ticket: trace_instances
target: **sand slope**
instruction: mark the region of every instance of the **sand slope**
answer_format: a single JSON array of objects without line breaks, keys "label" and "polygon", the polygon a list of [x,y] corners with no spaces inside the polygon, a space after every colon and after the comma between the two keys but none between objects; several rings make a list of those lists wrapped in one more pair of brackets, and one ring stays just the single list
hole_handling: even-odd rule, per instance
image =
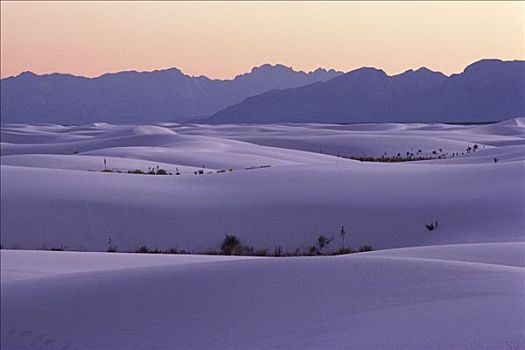
[{"label": "sand slope", "polygon": [[[525,349],[525,219],[525,121],[521,118],[496,124],[471,126],[436,124],[378,124],[336,125],[320,124],[228,125],[212,126],[192,124],[114,125],[102,123],[81,126],[37,125],[2,125],[1,153],[1,349],[475,349]],[[274,258],[106,253],[109,238],[119,251],[133,251],[142,245],[163,249],[175,248],[199,251],[218,249],[226,233],[235,234],[244,243],[262,249],[307,250],[320,234],[335,238],[326,250],[339,249],[341,224],[347,228],[346,246],[372,245],[376,251],[342,256]],[[419,151],[426,157],[436,151],[448,158],[404,163],[379,163],[361,162],[336,156],[388,156]],[[127,170],[157,167],[182,175],[162,176],[125,174]],[[86,250],[95,252],[62,252],[13,250],[5,248]],[[429,232],[424,224],[439,221],[438,229]],[[125,173],[101,173],[106,158],[107,168]],[[465,151],[476,144],[476,152]]]},{"label": "sand slope", "polygon": [[[270,250],[279,245],[288,250],[307,249],[319,234],[336,237],[342,224],[349,229],[348,243],[354,246],[370,244],[377,248],[453,243],[521,241],[524,237],[525,190],[523,185],[525,149],[523,119],[516,119],[492,125],[464,126],[439,124],[279,125],[224,125],[220,126],[165,124],[153,125],[112,125],[100,123],[91,125],[66,127],[51,125],[6,125],[2,126],[1,213],[2,244],[6,247],[38,249],[56,247],[71,249],[104,251],[109,237],[123,251],[133,251],[142,245],[165,249],[173,247],[190,250],[217,249],[225,233],[237,234],[246,244]],[[410,147],[431,155],[431,150],[440,149],[443,154],[449,154],[476,144],[479,151],[449,159],[390,164],[380,163],[365,163],[333,156],[339,154],[369,155],[394,154]],[[150,176],[100,173],[104,158],[109,169],[124,171],[158,166],[172,172],[179,170],[181,176]],[[423,225],[438,220],[439,230],[428,232]],[[197,169],[203,169],[204,175],[193,175]]]},{"label": "sand slope", "polygon": [[2,282],[2,325],[2,348],[103,348],[265,349],[270,348],[321,349],[504,349],[509,346],[525,346],[522,327],[525,316],[525,302],[523,298],[524,268],[498,264],[497,257],[516,253],[515,249],[525,254],[525,244],[512,245],[490,244],[441,247],[444,251],[453,250],[467,256],[475,256],[487,249],[493,253],[489,264],[482,262],[461,262],[444,258],[420,259],[427,248],[409,248],[403,256],[392,257],[389,251],[334,257],[237,259],[219,262],[212,257],[209,262],[189,263],[184,256],[168,256],[162,266],[148,257],[136,256],[143,264],[132,267],[116,254],[84,255],[87,253],[35,252],[2,251],[2,265],[23,254],[25,260],[34,260],[45,267],[51,259],[65,265],[73,254],[82,255],[88,265],[95,259],[112,260],[113,270],[67,273],[63,271],[51,276]]}]

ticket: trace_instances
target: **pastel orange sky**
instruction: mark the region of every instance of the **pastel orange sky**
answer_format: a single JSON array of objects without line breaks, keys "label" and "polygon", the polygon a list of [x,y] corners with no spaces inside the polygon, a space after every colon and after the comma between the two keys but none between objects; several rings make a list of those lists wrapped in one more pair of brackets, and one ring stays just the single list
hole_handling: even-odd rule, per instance
[{"label": "pastel orange sky", "polygon": [[176,67],[191,75],[204,75],[214,78],[230,78],[263,63],[282,63],[295,69],[309,71],[320,66],[346,71],[363,66],[375,66],[392,74],[423,66],[449,74],[459,72],[468,64],[481,58],[524,59],[524,28],[525,2],[232,2],[11,2],[1,1],[1,77],[7,77],[28,70],[38,73],[63,72],[93,77],[104,73],[131,69],[140,71]]}]

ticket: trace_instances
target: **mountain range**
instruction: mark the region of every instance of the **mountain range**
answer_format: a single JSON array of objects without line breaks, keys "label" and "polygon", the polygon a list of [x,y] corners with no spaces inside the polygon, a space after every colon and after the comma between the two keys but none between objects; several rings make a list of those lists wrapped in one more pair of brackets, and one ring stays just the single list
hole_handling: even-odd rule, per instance
[{"label": "mountain range", "polygon": [[389,76],[382,70],[374,68],[361,68],[345,73],[333,70],[319,69],[308,73],[297,71],[283,65],[263,65],[230,80],[213,80],[203,76],[191,77],[175,68],[150,72],[131,71],[107,74],[93,79],[65,74],[38,75],[28,72],[1,80],[1,122],[49,122],[67,124],[82,124],[99,121],[118,123],[158,121],[172,121],[177,122],[193,120],[208,123],[330,122],[481,122],[496,121],[525,115],[525,61],[506,61],[487,59],[478,61],[466,67],[463,72],[449,76],[423,68]]},{"label": "mountain range", "polygon": [[1,80],[1,122],[49,122],[67,124],[82,124],[101,121],[115,123],[161,121],[183,121],[212,114],[226,107],[240,102],[246,98],[274,89],[283,88],[291,88],[331,79],[343,73],[332,70],[318,69],[308,73],[297,71],[283,65],[273,65],[265,64],[230,80],[213,80],[204,76],[192,77],[175,68],[150,72],[127,71],[107,74],[94,78],[89,78],[57,73],[44,75],[38,75],[28,72]]},{"label": "mountain range", "polygon": [[258,123],[281,122],[442,122],[487,122],[501,120],[525,115],[525,61],[481,60],[466,67],[462,73],[449,76],[423,68],[414,71],[410,70],[398,75],[388,76],[384,71],[373,68],[363,68],[355,70],[330,80],[292,89],[274,90],[249,98],[238,104],[228,107],[205,120],[210,123],[234,123],[243,122]]}]

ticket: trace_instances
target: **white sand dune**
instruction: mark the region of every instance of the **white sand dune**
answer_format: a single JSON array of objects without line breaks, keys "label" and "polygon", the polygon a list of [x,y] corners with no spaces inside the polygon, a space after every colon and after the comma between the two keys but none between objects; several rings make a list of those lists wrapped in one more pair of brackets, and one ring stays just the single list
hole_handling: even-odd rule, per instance
[{"label": "white sand dune", "polygon": [[[525,121],[521,118],[490,125],[392,124],[333,125],[329,124],[209,125],[163,123],[155,125],[114,125],[99,123],[81,126],[63,126],[47,124],[2,124],[1,149],[1,349],[274,349],[525,349],[525,217]],[[335,238],[326,250],[336,250],[341,244],[338,234],[342,224],[347,229],[346,246],[373,245],[374,252],[331,257],[271,258],[105,253],[109,238],[119,251],[134,251],[140,247],[197,251],[218,250],[225,233],[233,234],[257,249],[307,250],[321,234]],[[420,150],[424,157],[437,150],[448,159],[395,163],[361,162],[336,156],[359,157],[404,154]],[[158,166],[171,172],[180,171],[182,176],[146,176],[124,172]],[[91,252],[20,251],[8,248],[86,250]],[[108,168],[125,173],[101,173],[106,158]],[[424,225],[438,220],[438,228],[430,232]],[[476,143],[477,151],[466,152]],[[204,175],[193,174],[204,167]]]},{"label": "white sand dune", "polygon": [[[23,280],[7,280],[2,283],[2,326],[2,348],[30,348],[103,349],[107,348],[258,349],[278,348],[313,349],[501,349],[525,345],[522,326],[525,319],[525,302],[522,291],[525,280],[525,268],[498,264],[498,257],[525,252],[525,244],[512,245],[491,244],[441,247],[441,258],[421,259],[431,247],[402,249],[393,254],[388,251],[334,257],[237,259],[222,261],[214,257],[197,257],[191,263],[188,256],[139,256],[99,253],[28,252],[2,251],[2,266],[16,260],[30,262]],[[82,262],[91,267],[78,271],[72,255],[82,255]],[[37,271],[53,270],[53,275],[26,277],[33,268]],[[462,262],[445,257],[450,252],[473,258]],[[492,251],[487,263],[480,263],[478,257]],[[113,270],[99,269],[100,261],[111,264]],[[71,266],[72,272],[62,267],[57,271],[54,265]]]},{"label": "white sand dune", "polygon": [[[349,230],[348,241],[353,247],[369,243],[378,249],[433,244],[522,241],[524,237],[525,190],[523,184],[525,150],[521,120],[490,125],[466,126],[437,124],[337,125],[224,125],[118,126],[105,124],[71,127],[28,125],[7,125],[2,128],[1,211],[2,243],[4,247],[35,249],[55,247],[83,250],[104,250],[109,237],[120,250],[133,251],[142,245],[164,249],[173,247],[192,250],[216,249],[224,234],[231,233],[240,237],[242,241],[257,248],[281,246],[286,250],[307,249],[319,235],[336,236],[342,224]],[[498,139],[504,146],[486,146],[480,141],[477,152],[450,159],[389,164],[360,162],[308,151],[313,142],[333,151],[354,145],[388,154],[398,151],[382,141],[382,135],[397,146],[421,142],[444,149],[453,145],[472,145],[472,138]],[[103,159],[107,159],[108,168],[123,171],[159,166],[173,173],[178,169],[183,176],[166,177],[100,173],[91,171],[104,169]],[[18,142],[4,142],[4,134],[11,135],[16,132],[26,137]],[[232,139],[264,138],[268,147]],[[438,220],[439,230],[428,232],[423,225]],[[82,133],[81,140],[61,142],[62,137]],[[38,135],[54,135],[58,138],[43,142]],[[193,175],[199,168],[206,168],[205,175]],[[73,148],[86,149],[78,154],[70,152]],[[216,169],[234,169],[225,173],[216,173]],[[523,144],[513,145],[520,138]]]},{"label": "white sand dune", "polygon": [[[522,162],[449,165],[437,168],[435,164],[367,164],[348,160],[345,166],[329,163],[276,167],[228,172],[220,174],[181,176],[152,176],[84,172],[56,169],[2,166],[2,207],[1,216],[2,244],[6,247],[33,249],[64,246],[70,249],[105,250],[108,237],[122,250],[133,251],[140,246],[204,250],[217,248],[225,233],[235,234],[244,242],[257,248],[270,248],[280,244],[286,250],[307,249],[319,234],[337,235],[342,224],[349,230],[348,243],[354,246],[370,244],[377,248],[453,243],[523,241],[525,204],[523,182],[525,171]],[[439,229],[428,232],[424,224],[439,221]]]}]

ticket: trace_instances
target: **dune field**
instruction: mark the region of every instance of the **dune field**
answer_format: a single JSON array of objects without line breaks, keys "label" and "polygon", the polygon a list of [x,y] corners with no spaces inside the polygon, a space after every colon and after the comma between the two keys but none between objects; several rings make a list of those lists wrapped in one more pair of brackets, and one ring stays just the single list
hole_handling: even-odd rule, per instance
[{"label": "dune field", "polygon": [[[144,349],[525,349],[525,117],[493,124],[471,125],[429,124],[319,124],[215,125],[160,123],[149,125],[114,125],[103,123],[75,126],[47,124],[3,124],[1,129],[1,349]],[[281,251],[301,255],[314,245],[320,234],[332,239],[321,256],[273,257],[134,253],[139,247],[195,253],[218,252],[225,234],[236,235],[242,243],[258,251]],[[344,225],[346,247],[372,246],[372,252],[327,256],[344,244],[338,233]],[[428,230],[425,225],[438,222],[436,229]],[[118,253],[106,253],[110,245]]]}]

